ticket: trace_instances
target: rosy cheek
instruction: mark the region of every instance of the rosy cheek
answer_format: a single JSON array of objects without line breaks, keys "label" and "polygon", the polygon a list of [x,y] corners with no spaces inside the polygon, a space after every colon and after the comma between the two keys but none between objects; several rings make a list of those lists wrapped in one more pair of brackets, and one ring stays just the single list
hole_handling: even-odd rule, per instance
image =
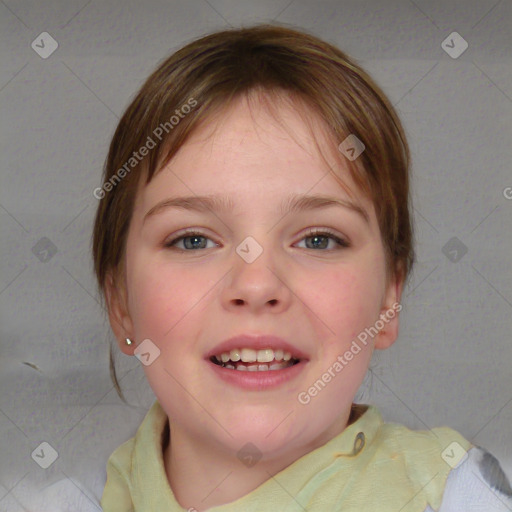
[{"label": "rosy cheek", "polygon": [[373,322],[378,310],[377,297],[374,287],[375,277],[367,273],[361,272],[359,273],[344,273],[331,278],[333,282],[337,283],[336,287],[332,289],[331,302],[334,306],[330,316],[335,324],[338,335],[337,339],[354,339],[362,330]]},{"label": "rosy cheek", "polygon": [[138,274],[134,284],[138,289],[136,310],[138,327],[161,341],[161,343],[168,346],[172,339],[180,338],[180,332],[184,329],[190,329],[188,322],[197,314],[198,306],[208,289],[204,280],[194,272],[179,272],[168,267],[142,269]]},{"label": "rosy cheek", "polygon": [[[165,332],[163,322],[164,322],[166,308],[171,311],[173,310],[172,304],[169,304],[169,298],[171,295],[172,281],[164,274],[159,274],[150,267],[142,262],[135,266],[131,269],[130,296],[130,304],[135,328],[137,332],[137,336],[144,338],[161,337],[161,332]],[[168,317],[169,325],[172,321],[172,318]]]}]

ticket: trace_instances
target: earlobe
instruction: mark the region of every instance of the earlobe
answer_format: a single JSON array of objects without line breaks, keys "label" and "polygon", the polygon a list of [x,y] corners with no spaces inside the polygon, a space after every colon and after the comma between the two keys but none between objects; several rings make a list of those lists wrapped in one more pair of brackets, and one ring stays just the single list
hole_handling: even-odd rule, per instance
[{"label": "earlobe", "polygon": [[403,280],[400,274],[399,276],[390,280],[382,308],[379,317],[378,326],[382,327],[376,337],[374,347],[379,350],[383,350],[391,347],[398,337],[399,331],[399,314],[402,309],[400,301],[403,287]]},{"label": "earlobe", "polygon": [[133,338],[133,327],[127,304],[124,288],[117,286],[111,273],[108,273],[105,282],[105,295],[109,319],[110,324],[116,338],[119,346],[122,352],[128,355],[133,355],[134,348],[135,344],[127,345],[126,338]]}]

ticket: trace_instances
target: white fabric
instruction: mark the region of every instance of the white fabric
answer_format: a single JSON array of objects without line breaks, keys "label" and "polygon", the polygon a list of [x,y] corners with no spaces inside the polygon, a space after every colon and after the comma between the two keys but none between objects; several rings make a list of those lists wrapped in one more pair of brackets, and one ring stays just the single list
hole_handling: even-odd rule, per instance
[{"label": "white fabric", "polygon": [[[505,487],[510,493],[510,485],[498,462],[488,452],[481,448],[475,447],[468,451],[468,458],[451,471],[447,480],[442,503],[438,512],[512,512],[512,495],[504,493],[499,489]],[[430,506],[424,512],[436,512]],[[498,489],[494,488],[498,483]],[[491,474],[492,478],[487,477]]]}]

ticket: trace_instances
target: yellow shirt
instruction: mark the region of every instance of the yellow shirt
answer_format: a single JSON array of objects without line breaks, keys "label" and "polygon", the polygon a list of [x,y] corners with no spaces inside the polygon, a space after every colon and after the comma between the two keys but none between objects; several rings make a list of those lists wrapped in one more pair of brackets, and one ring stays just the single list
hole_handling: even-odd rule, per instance
[{"label": "yellow shirt", "polygon": [[[261,512],[266,511],[307,512],[371,512],[423,512],[431,507],[437,511],[441,504],[447,477],[457,460],[473,446],[457,432],[447,427],[437,428],[427,431],[413,431],[402,425],[384,422],[378,410],[374,406],[353,405],[355,419],[338,435],[322,446],[308,453],[246,495],[231,503],[211,508],[210,512]],[[104,512],[182,512],[186,510],[177,503],[167,479],[163,458],[162,435],[167,428],[167,416],[158,401],[154,402],[140,426],[135,436],[116,449],[107,462],[107,480],[101,501]]]}]

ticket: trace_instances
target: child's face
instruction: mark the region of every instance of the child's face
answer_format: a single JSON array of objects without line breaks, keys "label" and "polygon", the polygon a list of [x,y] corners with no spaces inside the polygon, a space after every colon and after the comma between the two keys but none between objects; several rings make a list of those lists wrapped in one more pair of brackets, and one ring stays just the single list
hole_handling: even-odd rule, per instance
[{"label": "child's face", "polygon": [[[118,337],[128,336],[137,343],[149,338],[161,351],[152,364],[143,367],[154,393],[169,416],[176,442],[193,441],[204,449],[234,454],[249,441],[265,455],[302,454],[330,439],[345,427],[352,400],[364,377],[374,348],[387,348],[397,336],[398,322],[395,316],[375,338],[368,337],[367,345],[359,343],[360,351],[337,372],[332,369],[359,334],[378,320],[399,298],[400,286],[394,281],[386,288],[385,256],[373,204],[357,192],[347,170],[329,152],[335,172],[356,194],[350,199],[319,155],[312,136],[296,111],[282,105],[278,109],[289,130],[279,126],[258,103],[249,110],[246,101],[237,101],[222,117],[213,138],[208,136],[213,125],[196,132],[164,170],[156,175],[149,185],[139,190],[128,237],[126,258],[128,301]],[[218,343],[238,334],[269,334],[281,337],[308,356],[301,369],[292,379],[265,390],[246,389],[225,381],[206,356]],[[234,210],[214,212],[168,208],[143,219],[154,206],[170,197],[221,195],[233,201]],[[295,195],[325,195],[356,203],[367,212],[369,220],[350,208],[334,206],[284,214],[279,210],[284,200]],[[249,236],[264,250],[253,262],[247,262],[235,249]],[[308,228],[328,229],[352,245],[347,248],[338,245],[334,239],[306,236]],[[314,395],[307,391],[330,369],[334,376]],[[164,244],[181,236],[186,227],[202,234],[176,242],[174,247],[164,248]],[[318,128],[315,132],[327,155],[328,150]],[[124,352],[133,354],[133,348],[123,347]]]}]

